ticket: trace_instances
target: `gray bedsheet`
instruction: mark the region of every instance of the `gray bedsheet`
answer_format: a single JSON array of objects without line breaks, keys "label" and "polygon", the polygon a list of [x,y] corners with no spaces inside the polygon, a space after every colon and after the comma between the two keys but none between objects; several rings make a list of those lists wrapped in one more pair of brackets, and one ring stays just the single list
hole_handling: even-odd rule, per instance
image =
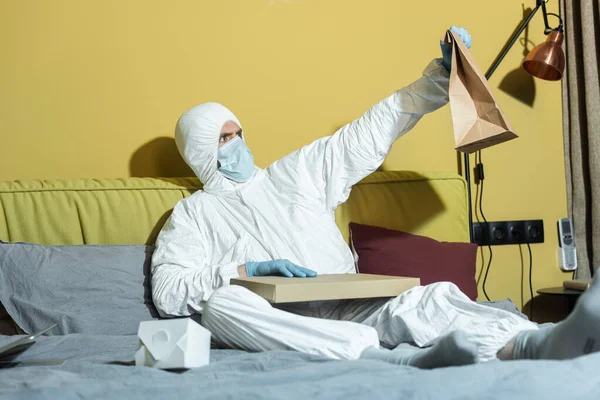
[{"label": "gray bedsheet", "polygon": [[[255,398],[316,399],[321,398],[402,399],[600,399],[600,352],[568,361],[531,361],[493,362],[485,364],[428,371],[371,361],[334,361],[292,352],[247,353],[233,350],[212,350],[210,366],[179,373],[111,363],[132,361],[138,342],[136,336],[99,336],[83,334],[71,334],[66,336],[43,337],[32,347],[20,356],[19,360],[60,357],[68,359],[64,364],[57,366],[35,366],[0,369],[0,399],[70,399],[93,398],[120,399],[166,399]],[[16,337],[0,336],[0,347]]]}]

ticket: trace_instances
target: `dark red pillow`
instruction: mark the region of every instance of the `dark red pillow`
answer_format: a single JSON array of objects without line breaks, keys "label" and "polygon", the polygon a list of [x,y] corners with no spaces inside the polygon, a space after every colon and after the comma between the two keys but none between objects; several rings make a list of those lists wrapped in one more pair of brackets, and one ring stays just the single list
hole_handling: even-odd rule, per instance
[{"label": "dark red pillow", "polygon": [[443,281],[454,282],[470,299],[475,300],[477,296],[477,286],[475,278],[477,245],[471,243],[449,242],[440,242],[431,238],[394,230],[354,223],[350,223],[351,238],[354,250],[358,257],[358,272],[383,275],[419,277],[422,285]]}]

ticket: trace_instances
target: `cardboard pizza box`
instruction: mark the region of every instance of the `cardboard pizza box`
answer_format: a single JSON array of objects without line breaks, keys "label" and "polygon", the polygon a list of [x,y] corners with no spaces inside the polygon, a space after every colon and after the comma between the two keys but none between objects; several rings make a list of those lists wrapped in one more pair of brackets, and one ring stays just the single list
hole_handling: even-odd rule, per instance
[{"label": "cardboard pizza box", "polygon": [[231,279],[231,284],[243,286],[272,303],[285,303],[311,301],[367,298],[388,297],[396,297],[411,288],[420,285],[420,279],[412,277],[403,277],[366,274],[322,274],[312,278],[291,278],[275,276],[257,277],[243,277]]}]

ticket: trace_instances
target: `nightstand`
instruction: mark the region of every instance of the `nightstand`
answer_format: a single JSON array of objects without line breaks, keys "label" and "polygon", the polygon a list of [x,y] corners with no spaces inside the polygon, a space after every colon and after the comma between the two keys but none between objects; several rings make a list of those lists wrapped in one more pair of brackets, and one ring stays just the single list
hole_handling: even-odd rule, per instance
[{"label": "nightstand", "polygon": [[538,289],[537,292],[539,294],[551,296],[562,296],[565,300],[567,308],[567,313],[570,313],[573,309],[580,295],[584,293],[584,291],[575,290],[571,289],[566,289],[562,287],[552,287],[550,288],[546,288]]}]

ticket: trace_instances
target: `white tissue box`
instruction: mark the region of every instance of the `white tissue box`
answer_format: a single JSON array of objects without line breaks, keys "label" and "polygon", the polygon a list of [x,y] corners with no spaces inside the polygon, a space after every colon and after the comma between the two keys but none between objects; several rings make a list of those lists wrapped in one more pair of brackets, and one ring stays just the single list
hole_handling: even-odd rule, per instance
[{"label": "white tissue box", "polygon": [[140,341],[140,346],[135,355],[135,362],[137,366],[147,366],[162,369],[196,368],[209,364],[211,333],[190,318],[183,318],[154,321],[144,321],[140,323],[138,334]]}]

